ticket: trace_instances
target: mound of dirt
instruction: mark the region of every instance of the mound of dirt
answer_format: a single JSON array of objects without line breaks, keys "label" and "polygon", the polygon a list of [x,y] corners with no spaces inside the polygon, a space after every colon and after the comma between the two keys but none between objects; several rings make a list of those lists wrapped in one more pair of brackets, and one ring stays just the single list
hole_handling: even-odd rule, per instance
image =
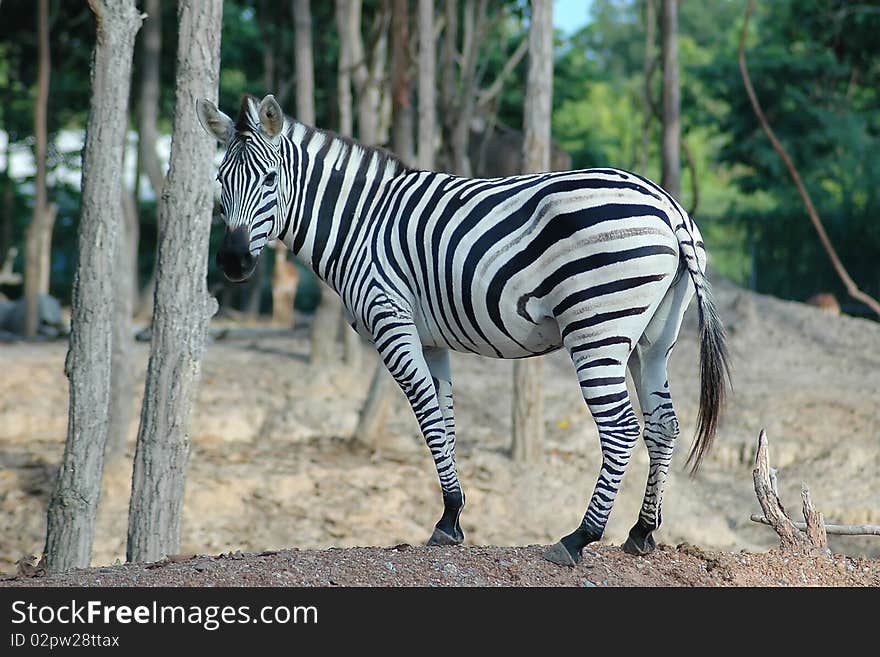
[{"label": "mound of dirt", "polygon": [[[366,445],[351,438],[376,359],[365,345],[364,366],[354,372],[338,366],[315,371],[307,364],[308,328],[304,323],[293,332],[234,326],[206,349],[200,395],[192,423],[181,551],[192,555],[288,549],[316,550],[364,545],[423,544],[443,509],[433,463],[401,394],[382,440]],[[792,508],[799,506],[801,481],[809,484],[816,505],[829,523],[880,523],[880,323],[825,313],[805,305],[754,294],[718,279],[714,287],[721,315],[728,327],[734,390],[724,413],[714,449],[695,478],[687,476],[683,463],[696,420],[699,387],[696,315],[692,307],[671,360],[669,380],[683,431],[670,476],[657,541],[673,545],[685,542],[713,550],[759,552],[778,544],[773,531],[748,520],[759,511],[750,476],[757,434],[765,426],[770,440],[771,464],[779,469],[780,496]],[[459,468],[469,503],[461,519],[469,546],[550,544],[579,525],[601,463],[597,437],[567,355],[557,353],[545,356],[545,449],[542,461],[522,466],[509,458],[512,362],[454,353]],[[12,575],[21,556],[41,553],[45,537],[46,507],[65,442],[68,385],[63,373],[66,343],[0,345],[0,570]],[[93,566],[124,559],[128,501],[137,417],[136,411],[124,458],[107,468],[96,531]],[[648,468],[647,450],[639,443],[615,506],[599,555],[614,555],[638,515]],[[880,557],[880,539],[831,537],[831,550],[853,556]],[[141,387],[150,346],[138,342],[131,365]],[[402,550],[400,558],[434,559],[443,553]],[[665,550],[643,562],[681,559],[680,551]],[[530,548],[496,548],[521,559],[538,553]],[[495,555],[472,548],[455,555]],[[563,577],[589,577],[586,567]],[[306,551],[281,554],[315,559]]]},{"label": "mound of dirt", "polygon": [[815,586],[880,587],[880,562],[843,557],[791,555],[774,550],[763,554],[708,552],[686,543],[674,548],[663,544],[647,557],[634,557],[613,546],[603,545],[586,549],[581,563],[572,568],[554,565],[541,558],[544,547],[417,547],[404,544],[385,548],[355,548],[324,550],[286,550],[247,554],[237,553],[214,556],[177,556],[150,564],[132,564],[76,570],[46,577],[17,577],[0,581],[0,586],[322,586],[450,587],[471,586],[584,586],[675,586],[698,587],[735,586]]}]

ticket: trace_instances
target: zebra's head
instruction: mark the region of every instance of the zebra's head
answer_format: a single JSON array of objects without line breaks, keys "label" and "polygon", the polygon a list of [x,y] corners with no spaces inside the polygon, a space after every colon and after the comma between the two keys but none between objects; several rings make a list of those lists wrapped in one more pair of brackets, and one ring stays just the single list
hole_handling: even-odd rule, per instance
[{"label": "zebra's head", "polygon": [[237,122],[222,112],[208,99],[199,99],[196,104],[197,114],[204,129],[227,147],[224,157],[219,167],[217,178],[221,184],[221,205],[226,228],[223,244],[217,253],[216,262],[228,280],[238,282],[246,280],[254,272],[259,256],[268,242],[278,237],[282,226],[280,206],[283,170],[281,166],[281,137],[285,124],[284,114],[273,95],[267,95],[261,102],[251,96],[244,96]]}]

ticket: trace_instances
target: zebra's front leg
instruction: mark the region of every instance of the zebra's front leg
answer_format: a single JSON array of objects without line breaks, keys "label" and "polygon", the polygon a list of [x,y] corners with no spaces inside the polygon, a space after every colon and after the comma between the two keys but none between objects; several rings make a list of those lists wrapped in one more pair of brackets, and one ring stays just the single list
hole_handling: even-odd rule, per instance
[{"label": "zebra's front leg", "polygon": [[427,545],[456,545],[462,543],[464,536],[459,520],[465,501],[464,494],[458,478],[455,460],[455,425],[453,404],[452,381],[449,354],[446,349],[428,347],[423,349],[423,354],[431,375],[443,419],[445,432],[445,444],[439,454],[432,445],[428,442],[437,467],[444,503],[444,511]]},{"label": "zebra's front leg", "polygon": [[[393,334],[377,342],[384,363],[407,397],[435,463],[444,500],[444,512],[428,542],[429,545],[458,545],[465,539],[459,523],[459,518],[464,502],[464,497],[455,467],[454,456],[454,442],[447,439],[447,422],[451,420],[451,379],[449,372],[448,356],[443,350],[427,349],[423,351],[415,327],[404,327],[398,324],[392,329]],[[439,390],[448,390],[449,420],[442,407]]]}]

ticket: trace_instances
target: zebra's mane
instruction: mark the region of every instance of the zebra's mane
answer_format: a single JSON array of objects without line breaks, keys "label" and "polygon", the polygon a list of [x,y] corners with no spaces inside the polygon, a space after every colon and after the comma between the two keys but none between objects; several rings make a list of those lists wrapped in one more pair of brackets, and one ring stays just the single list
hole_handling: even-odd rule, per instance
[{"label": "zebra's mane", "polygon": [[[390,165],[396,170],[396,176],[418,170],[407,165],[394,153],[380,146],[368,146],[354,139],[337,133],[333,131],[308,125],[286,114],[286,134],[293,142],[306,143],[316,138],[320,138],[329,142],[334,141],[339,143],[343,152],[349,153],[354,149],[359,149],[367,160],[373,156],[377,158],[376,163],[380,169]],[[236,132],[258,132],[261,128],[259,116],[259,99],[250,94],[246,94],[242,99],[238,116],[235,126]]]}]

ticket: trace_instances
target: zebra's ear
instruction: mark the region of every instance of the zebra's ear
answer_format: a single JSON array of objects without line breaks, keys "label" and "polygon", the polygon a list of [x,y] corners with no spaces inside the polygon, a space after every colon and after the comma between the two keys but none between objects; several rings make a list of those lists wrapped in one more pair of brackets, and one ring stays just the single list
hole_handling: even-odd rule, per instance
[{"label": "zebra's ear", "polygon": [[273,139],[279,135],[283,129],[284,119],[283,111],[273,95],[269,94],[264,97],[259,106],[259,115],[264,131]]},{"label": "zebra's ear", "polygon": [[227,143],[234,133],[234,123],[232,119],[216,107],[211,101],[202,98],[196,101],[197,115],[202,126],[208,134],[212,135],[221,143]]}]

